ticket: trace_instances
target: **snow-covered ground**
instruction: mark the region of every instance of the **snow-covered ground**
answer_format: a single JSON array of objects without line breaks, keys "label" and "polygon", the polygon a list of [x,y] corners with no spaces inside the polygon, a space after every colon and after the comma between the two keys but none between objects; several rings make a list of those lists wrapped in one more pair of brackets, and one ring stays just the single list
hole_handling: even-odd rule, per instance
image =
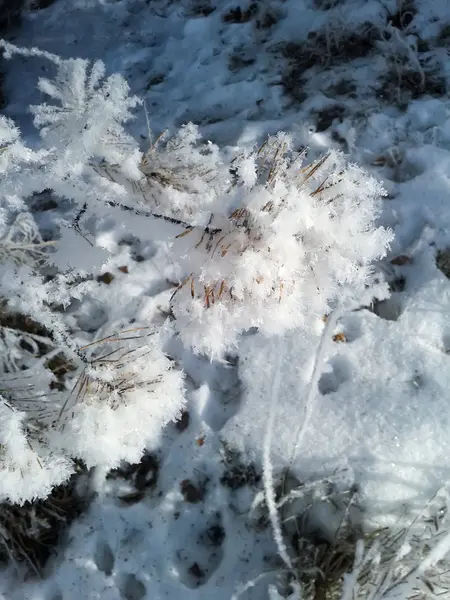
[{"label": "snow-covered ground", "polygon": [[[281,367],[281,386],[277,397],[271,449],[275,469],[289,465],[301,480],[335,476],[347,488],[358,484],[358,502],[366,528],[394,525],[404,513],[412,519],[450,478],[450,265],[439,270],[435,258],[450,245],[450,78],[450,6],[447,0],[263,0],[259,2],[218,0],[56,0],[44,9],[28,12],[12,40],[16,45],[37,47],[67,57],[102,58],[109,72],[122,72],[134,93],[144,98],[154,135],[189,121],[198,123],[204,136],[223,148],[250,147],[279,130],[290,132],[298,149],[307,146],[315,153],[338,147],[382,181],[388,192],[380,222],[396,232],[388,257],[378,266],[391,284],[391,298],[343,315],[321,342],[322,329],[306,335],[294,331],[278,341],[250,332],[242,338],[237,355],[222,363],[199,358],[172,342],[171,353],[182,366],[188,378],[188,423],[168,427],[158,452],[158,481],[140,496],[128,498],[130,483],[96,473],[92,485],[98,493],[89,510],[73,524],[44,581],[21,583],[7,570],[0,584],[0,596],[6,600],[89,600],[230,599],[240,585],[280,566],[270,528],[255,526],[248,514],[260,486],[261,463],[276,370]],[[144,238],[121,243],[128,233],[122,212],[114,210],[92,228],[113,254],[95,273],[114,273],[112,282],[99,284],[97,295],[77,308],[73,317],[81,333],[97,329],[109,320],[165,318],[173,275],[164,261],[165,243]],[[40,100],[35,81],[49,67],[39,60],[16,57],[6,64],[6,115],[14,117],[28,136],[33,136],[26,108]],[[269,577],[258,581],[243,597],[266,599]],[[131,127],[133,134],[149,144],[144,110]],[[308,391],[318,352],[320,356],[317,394]],[[39,216],[42,226],[50,225],[56,211],[47,211]],[[240,457],[228,454],[227,443],[241,451]]]}]

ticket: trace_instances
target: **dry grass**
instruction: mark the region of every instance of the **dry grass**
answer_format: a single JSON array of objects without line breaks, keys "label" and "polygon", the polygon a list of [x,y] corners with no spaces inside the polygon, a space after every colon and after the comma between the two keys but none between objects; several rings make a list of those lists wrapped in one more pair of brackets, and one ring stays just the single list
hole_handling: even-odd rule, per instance
[{"label": "dry grass", "polygon": [[[270,189],[280,180],[284,178],[287,165],[291,169],[288,181],[299,189],[310,187],[309,194],[331,204],[335,199],[331,189],[340,182],[339,178],[331,184],[326,175],[320,179],[321,170],[326,164],[330,155],[326,154],[303,168],[304,153],[292,154],[285,139],[281,136],[280,138],[270,139],[254,152],[258,184]],[[230,255],[241,256],[246,252],[260,248],[263,235],[257,216],[244,206],[233,210],[221,227],[211,228],[214,218],[212,214],[207,227],[186,227],[185,231],[178,235],[177,239],[186,237],[193,238],[193,248],[202,250],[211,258],[224,258]],[[208,282],[200,281],[195,273],[190,273],[177,287],[171,297],[171,302],[182,289],[188,289],[191,299],[200,299],[205,308],[209,309],[218,302],[227,300],[233,302],[235,298],[232,284],[224,278]],[[280,302],[289,289],[289,284],[286,280],[273,281],[271,289]],[[283,208],[282,204],[269,201],[261,209],[261,213],[276,216]],[[260,285],[265,279],[264,273],[256,273],[253,280]],[[322,198],[323,192],[327,192],[327,199]],[[234,163],[231,164],[231,172],[233,173]],[[317,177],[318,183],[314,183]]]},{"label": "dry grass", "polygon": [[[447,598],[450,588],[450,568],[445,553],[448,537],[449,495],[445,488],[438,490],[414,518],[405,511],[393,527],[364,531],[365,514],[357,487],[351,483],[344,471],[322,479],[301,481],[288,470],[279,474],[275,487],[276,506],[280,517],[283,537],[292,565],[291,569],[279,560],[271,561],[271,568],[263,572],[254,580],[244,585],[234,598],[238,598],[257,581],[266,577],[275,578],[280,595],[287,598],[300,587],[302,600],[395,600],[430,600],[437,597]],[[263,491],[258,492],[249,515],[249,524],[259,530],[267,528],[270,524],[268,509]],[[440,558],[430,560],[433,555]]]},{"label": "dry grass", "polygon": [[379,31],[372,23],[368,22],[362,24],[358,31],[344,25],[310,33],[307,40],[299,42],[290,41],[280,46],[281,54],[286,60],[286,65],[282,77],[282,84],[287,95],[291,97],[294,101],[301,102],[306,98],[303,88],[307,70],[314,68],[321,70],[328,69],[346,62],[364,57],[375,51],[376,44],[380,37]]},{"label": "dry grass", "polygon": [[5,302],[0,305],[0,347],[1,351],[0,372],[0,393],[4,401],[13,409],[27,413],[27,423],[30,427],[30,431],[39,431],[48,424],[48,417],[52,415],[59,399],[66,390],[67,376],[79,367],[65,356],[63,349],[58,346],[52,338],[52,334],[42,325],[26,315],[9,310]]},{"label": "dry grass", "polygon": [[55,554],[61,539],[62,534],[74,519],[78,517],[87,507],[89,501],[87,497],[80,494],[77,488],[80,477],[86,477],[87,473],[82,464],[78,463],[76,467],[76,473],[67,484],[57,486],[45,500],[37,500],[33,502],[27,502],[21,506],[5,502],[0,504],[0,562],[4,564],[12,563],[19,569],[29,575],[42,576],[44,568],[51,557]]},{"label": "dry grass", "polygon": [[[156,379],[149,380],[143,379],[135,372],[134,363],[152,352],[147,348],[146,341],[156,332],[150,327],[135,327],[98,339],[78,349],[84,360],[84,365],[76,378],[73,386],[60,409],[53,425],[59,427],[63,427],[66,420],[71,418],[71,412],[76,405],[85,402],[89,402],[89,397],[102,398],[107,405],[114,409],[122,403],[127,393],[140,388],[143,392],[151,393],[160,380]],[[102,371],[107,372],[109,376],[105,379],[101,375]],[[133,347],[131,342],[138,342]]]},{"label": "dry grass", "polygon": [[[428,558],[445,540],[448,533],[448,497],[445,490],[441,490],[432,497],[420,514],[408,521],[406,514],[401,517],[395,527],[378,529],[366,533],[362,527],[364,514],[360,505],[357,490],[353,487],[346,489],[336,487],[332,479],[302,484],[290,476],[290,483],[282,496],[281,490],[286,484],[278,487],[277,498],[285,539],[289,543],[295,571],[286,574],[285,581],[300,582],[306,600],[340,600],[344,597],[344,576],[352,577],[351,596],[345,596],[357,600],[377,600],[399,598],[403,600],[424,600],[447,595],[450,587],[449,564],[443,557],[425,567]],[[323,514],[322,506],[329,505],[340,517],[339,525],[330,536],[330,530],[325,530],[315,518],[316,514]]]},{"label": "dry grass", "polygon": [[428,70],[419,71],[406,64],[397,64],[392,66],[382,78],[382,82],[380,94],[384,101],[390,103],[395,103],[402,108],[406,108],[410,101],[418,98],[425,94],[440,97],[446,94],[446,79],[441,75],[439,70],[433,67]]},{"label": "dry grass", "polygon": [[[139,164],[139,169],[143,177],[138,181],[127,180],[121,173],[120,165],[110,164],[105,161],[91,165],[100,175],[115,183],[119,183],[131,187],[131,191],[139,197],[146,206],[159,207],[165,200],[164,191],[170,189],[191,194],[197,194],[198,190],[192,182],[202,180],[206,185],[210,185],[216,176],[215,170],[209,166],[205,165],[206,161],[200,161],[199,157],[208,155],[209,150],[207,145],[194,145],[190,147],[191,152],[187,151],[188,147],[182,138],[176,136],[170,137],[167,130],[162,131],[153,141],[149,130],[150,143]],[[182,160],[178,157],[177,152],[185,152]]]}]

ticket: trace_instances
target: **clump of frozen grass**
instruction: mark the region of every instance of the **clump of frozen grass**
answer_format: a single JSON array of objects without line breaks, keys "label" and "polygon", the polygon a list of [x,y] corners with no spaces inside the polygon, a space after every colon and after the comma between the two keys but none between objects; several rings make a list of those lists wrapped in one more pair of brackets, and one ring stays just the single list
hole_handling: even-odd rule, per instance
[{"label": "clump of frozen grass", "polygon": [[88,498],[81,493],[83,488],[81,484],[83,479],[87,480],[87,474],[84,465],[76,464],[75,473],[68,482],[53,489],[47,498],[25,503],[21,505],[16,505],[6,502],[0,503],[0,563],[6,564],[13,563],[17,570],[25,575],[35,575],[42,576],[44,567],[60,541],[61,532],[88,506]]},{"label": "clump of frozen grass", "polygon": [[[82,459],[87,466],[101,465],[106,468],[117,466],[121,460],[138,461],[146,447],[158,445],[160,432],[165,424],[176,417],[183,404],[183,377],[163,352],[162,332],[143,327],[105,337],[84,347],[78,347],[72,342],[68,329],[59,313],[55,314],[48,304],[54,299],[50,285],[67,284],[68,278],[44,284],[38,270],[47,257],[35,224],[30,214],[20,213],[11,226],[4,223],[4,235],[0,241],[1,253],[0,279],[3,298],[0,317],[1,396],[0,401],[0,499],[21,502],[48,495],[53,487],[67,481],[74,469],[73,459]],[[67,385],[61,384],[52,371],[65,357],[69,364]]]},{"label": "clump of frozen grass", "polygon": [[[144,155],[140,164],[140,169],[144,176],[148,191],[143,192],[144,199],[148,202],[148,193],[154,198],[153,202],[158,206],[158,192],[161,198],[160,204],[166,204],[162,207],[170,215],[176,215],[192,224],[204,220],[207,213],[211,208],[229,178],[218,147],[210,142],[205,143],[196,125],[190,123],[181,127],[174,137],[166,139],[167,135],[163,135]],[[163,196],[162,192],[170,189],[170,195]]]},{"label": "clump of frozen grass", "polygon": [[[353,517],[359,512],[356,487],[352,484],[352,473],[343,471],[328,477],[301,481],[292,473],[287,470],[273,478],[273,498],[274,506],[279,516],[280,532],[288,559],[282,556],[283,563],[277,565],[244,584],[238,586],[232,600],[245,596],[246,592],[262,580],[267,579],[275,581],[269,587],[271,598],[296,600],[339,599],[342,586],[342,575],[352,567],[355,541],[362,532]],[[272,520],[270,504],[264,489],[255,496],[249,515],[249,525],[258,528]]]},{"label": "clump of frozen grass", "polygon": [[[438,597],[446,597],[450,588],[449,568],[450,536],[448,521],[449,496],[446,489],[439,490],[416,517],[408,522],[409,515],[404,515],[394,527],[363,532],[357,491],[353,486],[345,487],[345,478],[335,474],[333,477],[302,482],[288,476],[289,483],[276,486],[277,508],[280,512],[282,529],[292,565],[261,573],[257,578],[239,587],[234,598],[244,597],[246,591],[263,578],[275,578],[278,583],[270,585],[276,598],[290,598],[294,600],[378,600],[410,599],[425,600]],[[252,517],[261,520],[261,511],[268,511],[263,494],[259,493],[255,499]],[[327,527],[323,528],[323,519],[325,512]]]},{"label": "clump of frozen grass", "polygon": [[359,540],[356,546],[352,572],[344,577],[342,588],[342,600],[357,598],[375,600],[401,598],[416,598],[420,600],[447,595],[450,587],[448,555],[450,551],[450,532],[448,526],[448,515],[449,497],[447,489],[440,489],[424,508],[421,514],[408,524],[400,526],[394,531],[383,530]]},{"label": "clump of frozen grass", "polygon": [[[142,327],[142,331],[133,330],[106,337],[79,351],[84,360],[75,374],[72,388],[67,392],[46,393],[42,378],[47,371],[34,369],[37,381],[32,382],[33,368],[23,374],[22,385],[10,385],[0,402],[0,427],[2,443],[0,449],[0,480],[2,496],[16,502],[47,495],[53,487],[65,481],[73,471],[73,458],[81,459],[87,467],[100,466],[104,468],[118,467],[121,461],[138,462],[146,448],[156,447],[159,443],[161,431],[165,424],[177,417],[183,405],[183,375],[161,351],[160,334]],[[12,378],[4,377],[3,387]]]},{"label": "clump of frozen grass", "polygon": [[135,202],[141,207],[163,216],[177,220],[182,224],[199,225],[204,224],[208,214],[222,191],[229,181],[229,174],[223,161],[218,147],[210,142],[205,143],[196,125],[189,123],[181,127],[174,136],[169,136],[167,131],[163,132],[140,157],[136,163],[134,172],[123,170],[123,166],[109,163],[105,159],[94,166],[98,174],[125,188],[129,202]]},{"label": "clump of frozen grass", "polygon": [[89,346],[85,364],[67,400],[58,413],[51,435],[52,444],[71,456],[75,456],[83,460],[88,467],[99,465],[109,468],[117,467],[122,460],[132,463],[138,463],[145,449],[152,449],[158,446],[163,426],[177,417],[183,406],[183,375],[164,354],[161,349],[160,333],[144,327],[131,329],[95,342]]},{"label": "clump of frozen grass", "polygon": [[23,212],[14,216],[14,221],[9,225],[5,222],[0,225],[0,263],[10,259],[17,266],[30,263],[44,262],[48,255],[49,248],[54,245],[53,241],[44,241],[34,220],[29,213]]},{"label": "clump of frozen grass", "polygon": [[[40,78],[39,88],[51,101],[32,108],[35,125],[41,134],[41,149],[28,149],[11,119],[0,118],[0,168],[2,175],[0,206],[0,278],[3,320],[0,326],[1,339],[0,458],[0,498],[19,503],[49,494],[53,487],[67,480],[74,471],[74,459],[81,459],[89,466],[116,467],[122,459],[137,463],[146,447],[157,446],[162,428],[169,421],[176,418],[184,402],[182,374],[163,352],[163,331],[150,331],[147,327],[131,332],[114,334],[82,348],[73,339],[62,309],[92,290],[92,283],[72,285],[77,272],[59,273],[47,279],[47,264],[60,250],[61,240],[44,241],[26,203],[31,194],[47,189],[89,210],[100,200],[108,203],[126,192],[99,179],[91,165],[99,163],[119,164],[129,180],[135,176],[142,157],[133,138],[122,127],[131,117],[131,109],[138,104],[138,99],[130,96],[127,82],[119,75],[105,76],[104,66],[100,61],[68,60],[34,49],[26,50],[2,43],[7,55],[18,54],[47,58],[56,68],[55,78]],[[57,356],[66,358],[71,363],[65,381],[57,381],[50,367]],[[8,315],[21,315],[21,321],[35,324],[40,332],[17,329]]]},{"label": "clump of frozen grass", "polygon": [[383,32],[383,40],[380,44],[380,48],[387,58],[387,70],[382,79],[382,90],[383,96],[387,102],[397,104],[402,107],[406,107],[412,99],[416,99],[424,94],[439,96],[445,93],[446,86],[445,79],[441,74],[439,62],[436,56],[432,56],[419,50],[417,40],[400,29],[389,24]]},{"label": "clump of frozen grass", "polygon": [[[234,163],[236,182],[226,194],[222,205],[230,207],[229,212],[212,214],[206,229],[192,228],[173,246],[187,275],[172,298],[172,307],[182,340],[197,351],[216,356],[236,346],[240,332],[255,326],[268,335],[281,333],[294,328],[308,328],[319,318],[331,311],[337,302],[346,305],[357,297],[361,302],[375,282],[372,263],[383,256],[392,237],[391,232],[375,224],[381,207],[380,199],[384,194],[381,185],[358,166],[347,163],[344,156],[337,152],[330,152],[318,161],[305,165],[305,156],[292,153],[290,136],[279,134],[270,138],[262,148],[242,157]],[[378,293],[387,293],[379,287]]]}]

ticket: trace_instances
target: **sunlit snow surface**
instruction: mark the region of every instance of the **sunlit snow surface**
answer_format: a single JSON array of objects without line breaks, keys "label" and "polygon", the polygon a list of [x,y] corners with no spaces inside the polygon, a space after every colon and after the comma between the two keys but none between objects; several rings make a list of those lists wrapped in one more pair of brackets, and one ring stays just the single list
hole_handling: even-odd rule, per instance
[{"label": "sunlit snow surface", "polygon": [[[50,7],[28,14],[13,43],[36,46],[68,57],[101,58],[109,71],[125,74],[133,92],[144,98],[154,132],[194,120],[207,138],[222,146],[251,146],[280,129],[290,132],[299,148],[307,144],[317,153],[331,146],[343,149],[381,180],[389,192],[381,222],[395,230],[396,238],[383,268],[395,289],[389,301],[342,316],[326,343],[314,406],[306,407],[307,389],[323,325],[319,323],[309,338],[292,332],[278,345],[256,333],[242,338],[238,366],[213,364],[194,357],[177,346],[172,349],[188,375],[190,425],[182,434],[169,427],[161,452],[161,470],[157,488],[144,501],[125,508],[114,500],[118,494],[98,476],[99,495],[88,514],[71,528],[69,542],[53,562],[50,577],[41,583],[17,584],[12,575],[5,574],[2,591],[4,599],[54,600],[229,599],[237,586],[270,568],[274,550],[269,530],[257,533],[246,526],[245,514],[252,501],[251,489],[232,492],[222,485],[221,439],[229,439],[259,463],[268,416],[275,347],[282,353],[282,382],[272,439],[275,465],[282,466],[294,458],[293,465],[301,478],[347,471],[361,487],[361,500],[368,522],[384,525],[394,522],[404,510],[417,511],[449,477],[450,451],[450,282],[435,265],[436,251],[450,246],[450,101],[443,95],[416,94],[401,89],[399,95],[385,84],[394,50],[413,56],[386,39],[387,9],[394,15],[396,3],[373,0],[335,1],[292,0],[265,2],[274,22],[270,27],[256,27],[256,16],[236,22],[228,16],[239,4],[247,11],[249,3],[221,1],[56,0]],[[128,228],[119,214],[98,224],[97,236],[113,253],[104,271],[130,263],[129,273],[99,290],[99,297],[80,310],[86,326],[99,327],[107,318],[151,318],[167,303],[171,273],[164,263],[164,243],[155,244],[142,222],[141,262],[131,262],[132,247],[117,244]],[[426,41],[429,49],[421,51],[422,67],[449,85],[449,39],[441,33],[450,20],[448,1],[416,0],[417,13],[401,35],[411,44]],[[361,34],[368,22],[378,33],[370,51],[330,58],[319,53],[315,64],[295,73],[286,94],[287,63],[285,43],[311,44],[311,32],[325,31],[331,40],[341,32]],[[7,66],[6,95],[9,101],[5,113],[18,121],[26,135],[33,135],[27,106],[41,101],[34,83],[49,67],[35,59],[14,58]],[[185,479],[207,481],[202,502],[185,503],[179,484]],[[219,524],[226,535],[219,545],[212,545],[204,532]],[[267,598],[267,580],[247,591],[247,598]],[[143,112],[132,126],[134,135],[148,136]],[[389,261],[406,254],[411,264],[393,265]],[[297,434],[308,413],[308,424],[296,449]],[[346,342],[332,341],[332,336],[342,333]],[[80,262],[93,260],[88,251]]]}]

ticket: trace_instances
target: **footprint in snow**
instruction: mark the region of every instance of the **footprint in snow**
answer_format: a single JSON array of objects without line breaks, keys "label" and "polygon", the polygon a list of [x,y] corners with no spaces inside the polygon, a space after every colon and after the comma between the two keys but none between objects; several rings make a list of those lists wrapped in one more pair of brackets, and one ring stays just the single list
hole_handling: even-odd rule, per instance
[{"label": "footprint in snow", "polygon": [[97,543],[94,555],[94,561],[98,569],[106,575],[109,576],[112,574],[115,562],[115,558],[113,553],[108,543],[104,540],[100,539]]},{"label": "footprint in snow", "polygon": [[385,300],[381,301],[375,301],[372,308],[372,312],[380,318],[390,321],[397,321],[402,313],[403,309],[401,303],[399,299],[393,296]]},{"label": "footprint in snow", "polygon": [[142,600],[146,595],[146,588],[144,584],[132,573],[124,574],[119,578],[118,587],[122,597],[125,600]]},{"label": "footprint in snow", "polygon": [[338,334],[342,331],[346,343],[351,343],[355,341],[362,336],[361,316],[353,314],[351,315],[346,315],[341,318],[338,326],[336,330]]},{"label": "footprint in snow", "polygon": [[327,365],[328,369],[328,372],[323,373],[319,380],[318,385],[319,392],[323,395],[326,395],[337,391],[341,385],[351,378],[351,364],[348,359],[343,356],[338,355],[330,359]]},{"label": "footprint in snow", "polygon": [[225,531],[223,527],[220,513],[213,513],[206,522],[203,529],[197,534],[193,532],[189,532],[186,542],[191,541],[190,545],[187,543],[183,544],[183,549],[176,551],[174,559],[174,566],[179,578],[180,583],[189,589],[195,589],[205,585],[221,565],[223,558],[223,551],[222,547],[225,537]]}]

